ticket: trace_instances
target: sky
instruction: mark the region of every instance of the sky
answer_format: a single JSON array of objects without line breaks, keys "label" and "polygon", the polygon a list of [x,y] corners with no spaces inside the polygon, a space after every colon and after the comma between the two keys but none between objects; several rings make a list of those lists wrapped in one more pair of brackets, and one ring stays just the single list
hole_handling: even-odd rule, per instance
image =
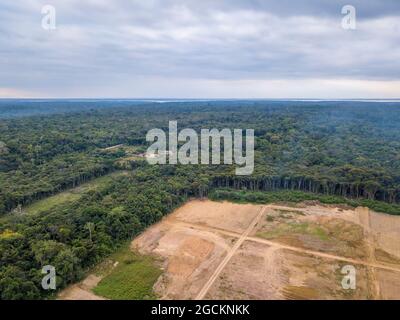
[{"label": "sky", "polygon": [[[391,99],[400,98],[400,0],[278,0],[67,0],[6,0],[0,2],[0,98],[274,98],[369,99],[380,98]],[[342,20],[346,15],[341,12],[344,5],[352,5],[356,11],[356,29],[343,29]],[[55,29],[45,28],[50,20],[41,10],[46,4],[55,7]]]}]

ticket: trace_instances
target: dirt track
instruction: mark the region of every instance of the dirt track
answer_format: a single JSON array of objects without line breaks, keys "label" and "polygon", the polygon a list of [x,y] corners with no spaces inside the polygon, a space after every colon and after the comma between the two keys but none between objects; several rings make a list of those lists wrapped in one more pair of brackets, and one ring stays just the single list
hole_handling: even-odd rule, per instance
[{"label": "dirt track", "polygon": [[214,272],[199,293],[195,299],[199,300],[203,299],[206,294],[217,278],[226,265],[236,252],[242,244],[247,238],[248,236],[262,216],[263,214],[264,208],[262,208],[259,213],[251,223],[244,233],[241,235],[239,237],[232,248],[227,254],[221,263]]},{"label": "dirt track", "polygon": [[[390,232],[390,237],[400,241],[400,217],[391,217],[371,212],[367,209],[360,208],[353,210],[327,206],[302,204],[292,207],[277,205],[258,206],[195,200],[186,204],[151,227],[133,241],[131,247],[143,254],[157,255],[163,262],[164,272],[153,288],[161,299],[394,299],[400,298],[400,253],[395,244],[385,245],[388,239],[383,237]],[[357,270],[357,290],[344,290],[341,285],[341,267],[352,264]],[[79,291],[86,289],[80,285],[70,294],[69,298],[95,299],[89,288],[85,294]]]},{"label": "dirt track", "polygon": [[91,290],[97,285],[101,278],[94,275],[89,275],[86,279],[79,283],[68,287],[59,294],[58,299],[65,300],[105,300],[105,298],[95,295]]},{"label": "dirt track", "polygon": [[[165,258],[165,265],[177,260],[173,257],[180,253],[179,247],[185,237],[192,241],[198,237],[214,245],[207,255],[198,260],[196,250],[185,252],[186,257],[196,261],[197,267],[191,269],[192,273],[183,272],[188,262],[182,261],[180,266],[174,265],[174,274],[165,273],[157,284],[155,289],[163,299],[227,299],[231,298],[246,299],[306,299],[310,298],[355,299],[375,299],[398,296],[391,288],[391,292],[381,292],[380,283],[387,283],[389,277],[393,277],[393,273],[400,274],[400,265],[392,255],[388,262],[375,259],[375,251],[379,245],[375,240],[373,230],[363,225],[360,210],[350,210],[316,205],[293,207],[274,205],[263,206],[234,204],[226,202],[220,203],[209,201],[192,201],[177,210],[154,226],[133,242],[134,248],[144,253],[160,255]],[[332,231],[332,239],[322,240],[311,234],[287,234],[263,238],[263,232],[273,230],[281,224],[293,225],[297,223],[301,226],[305,223]],[[340,279],[340,268],[348,263],[357,267],[359,288],[352,295],[342,289]],[[274,216],[275,222],[271,223],[266,221],[267,216]],[[393,287],[400,286],[400,281]]]},{"label": "dirt track", "polygon": [[276,249],[284,249],[295,252],[302,253],[312,256],[319,257],[362,265],[391,271],[400,272],[400,265],[397,267],[391,267],[391,266],[374,262],[352,259],[346,257],[310,250],[305,249],[293,246],[282,244],[264,239],[255,237],[242,235],[229,231],[225,231],[217,228],[207,227],[199,225],[188,223],[177,222],[177,224],[186,226],[193,229],[206,230],[215,232],[238,238],[243,239],[242,244],[244,240],[265,244],[272,247]]}]

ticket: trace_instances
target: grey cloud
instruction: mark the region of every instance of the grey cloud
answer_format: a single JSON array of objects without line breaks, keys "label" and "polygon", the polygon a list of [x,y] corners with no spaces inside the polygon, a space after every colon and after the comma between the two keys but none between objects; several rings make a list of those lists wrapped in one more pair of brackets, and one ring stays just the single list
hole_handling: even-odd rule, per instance
[{"label": "grey cloud", "polygon": [[[72,92],[77,88],[102,88],[107,82],[111,86],[125,85],[138,86],[141,77],[155,77],[181,79],[229,81],[253,80],[306,79],[400,80],[400,5],[397,0],[347,1],[288,1],[251,0],[193,1],[174,0],[122,1],[91,0],[51,1],[57,10],[57,30],[49,32],[41,28],[41,7],[50,1],[26,0],[18,2],[0,4],[0,87],[49,93]],[[356,7],[358,15],[358,29],[353,31],[343,30],[340,25],[342,17],[339,9],[349,2]]]}]

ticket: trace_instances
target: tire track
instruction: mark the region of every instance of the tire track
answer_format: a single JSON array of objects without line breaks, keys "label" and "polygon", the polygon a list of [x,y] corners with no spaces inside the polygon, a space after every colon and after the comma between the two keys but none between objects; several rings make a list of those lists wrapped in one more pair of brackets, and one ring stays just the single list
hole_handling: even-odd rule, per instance
[{"label": "tire track", "polygon": [[[400,268],[393,267],[386,265],[381,264],[374,261],[364,261],[322,252],[318,251],[311,250],[279,243],[273,241],[251,236],[247,236],[244,240],[251,241],[264,244],[281,249],[285,249],[291,251],[307,254],[313,256],[324,258],[356,264],[396,272],[400,272]],[[168,222],[174,225],[179,225],[190,228],[207,231],[220,233],[220,234],[238,238],[239,238],[243,235],[235,232],[213,227],[201,225],[176,220],[173,222]]]},{"label": "tire track", "polygon": [[250,233],[254,228],[259,221],[263,214],[266,208],[267,207],[263,206],[257,216],[253,220],[245,231],[239,238],[231,249],[214,272],[200,291],[194,300],[202,300],[205,296],[226,265],[230,260],[242,244],[247,238]]}]

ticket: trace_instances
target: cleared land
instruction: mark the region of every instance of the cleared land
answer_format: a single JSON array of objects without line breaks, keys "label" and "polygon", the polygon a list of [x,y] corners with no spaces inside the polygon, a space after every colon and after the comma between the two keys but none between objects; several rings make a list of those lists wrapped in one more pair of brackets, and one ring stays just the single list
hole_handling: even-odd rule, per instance
[{"label": "cleared land", "polygon": [[[293,206],[235,204],[231,203],[195,200],[187,203],[136,238],[130,246],[131,254],[138,258],[140,266],[136,268],[122,265],[112,268],[91,287],[86,290],[88,294],[96,294],[113,299],[117,298],[206,299],[400,299],[400,217],[389,216],[372,212],[364,208],[351,209],[313,204],[304,204]],[[352,264],[356,270],[356,290],[342,288],[342,267]],[[146,285],[137,276],[143,269],[153,270],[152,276],[144,274]],[[143,287],[142,295],[122,295],[126,292],[134,292]],[[81,294],[81,299],[86,299],[85,294]],[[72,298],[65,295],[60,298]],[[141,263],[148,260],[148,265]]]},{"label": "cleared land", "polygon": [[154,256],[144,256],[130,250],[130,244],[128,243],[110,257],[98,265],[92,270],[91,274],[82,281],[67,288],[59,294],[58,299],[65,300],[102,300],[107,299],[130,300],[143,300],[156,299],[157,297],[153,291],[153,286],[162,272],[159,261]]},{"label": "cleared land", "polygon": [[53,207],[77,200],[81,197],[82,194],[88,191],[97,189],[104,185],[108,182],[113,178],[127,173],[123,171],[117,171],[101,177],[92,180],[77,187],[57,194],[49,197],[42,200],[37,201],[30,205],[22,209],[22,213],[35,214],[52,209]]}]

